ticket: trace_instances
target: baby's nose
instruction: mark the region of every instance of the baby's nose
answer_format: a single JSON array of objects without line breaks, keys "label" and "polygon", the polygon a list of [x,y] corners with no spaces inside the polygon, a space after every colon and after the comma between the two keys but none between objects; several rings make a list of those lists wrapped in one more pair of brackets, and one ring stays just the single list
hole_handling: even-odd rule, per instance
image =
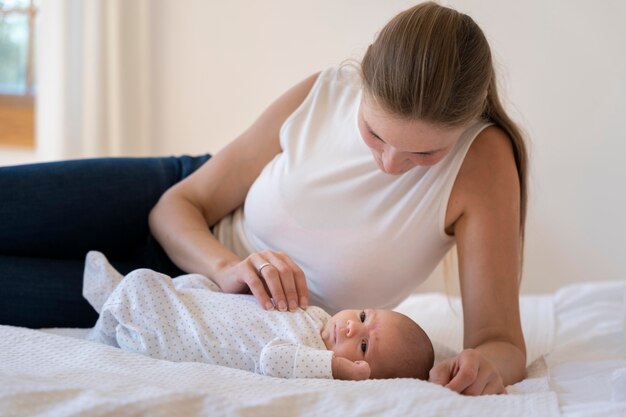
[{"label": "baby's nose", "polygon": [[348,337],[352,337],[358,334],[359,328],[358,324],[352,320],[348,320],[346,324],[347,331],[347,335]]}]

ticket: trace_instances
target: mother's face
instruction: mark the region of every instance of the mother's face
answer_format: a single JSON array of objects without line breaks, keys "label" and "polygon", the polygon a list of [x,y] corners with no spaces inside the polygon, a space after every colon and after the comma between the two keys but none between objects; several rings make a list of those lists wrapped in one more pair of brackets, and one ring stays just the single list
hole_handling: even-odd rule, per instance
[{"label": "mother's face", "polygon": [[363,140],[370,149],[378,166],[383,172],[393,175],[401,175],[416,166],[428,166],[433,165],[442,160],[452,149],[466,127],[446,128],[419,120],[412,120],[391,115],[378,106],[376,102],[364,95],[358,114],[358,127]]}]

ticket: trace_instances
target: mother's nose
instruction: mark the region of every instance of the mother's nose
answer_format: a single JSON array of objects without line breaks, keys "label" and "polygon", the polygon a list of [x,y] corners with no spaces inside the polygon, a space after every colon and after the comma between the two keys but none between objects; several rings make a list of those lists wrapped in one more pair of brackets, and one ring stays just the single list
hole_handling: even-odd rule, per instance
[{"label": "mother's nose", "polygon": [[381,158],[385,173],[386,172],[392,174],[396,173],[401,172],[406,158],[402,153],[394,149],[389,145],[382,153]]}]

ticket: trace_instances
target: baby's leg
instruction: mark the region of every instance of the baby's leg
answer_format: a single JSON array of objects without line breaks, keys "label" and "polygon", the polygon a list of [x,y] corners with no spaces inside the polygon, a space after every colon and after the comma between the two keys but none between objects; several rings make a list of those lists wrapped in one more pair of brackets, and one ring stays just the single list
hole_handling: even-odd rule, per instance
[{"label": "baby's leg", "polygon": [[[170,277],[148,269],[137,269],[124,277],[112,291],[101,307],[100,315],[95,326],[88,335],[86,339],[119,347],[124,350],[158,358],[163,357],[166,353],[162,351],[164,342],[163,338],[169,325],[167,321],[172,305],[176,303],[177,295]],[[99,272],[103,274],[105,283],[111,281],[106,268],[102,268]],[[96,260],[104,259],[97,255]],[[107,266],[108,263],[95,263]]]},{"label": "baby's leg", "polygon": [[83,278],[83,297],[88,300],[92,307],[100,314],[103,306],[110,295],[120,282],[122,281],[123,277],[119,272],[112,267],[106,258],[101,252],[91,251],[86,256]]}]

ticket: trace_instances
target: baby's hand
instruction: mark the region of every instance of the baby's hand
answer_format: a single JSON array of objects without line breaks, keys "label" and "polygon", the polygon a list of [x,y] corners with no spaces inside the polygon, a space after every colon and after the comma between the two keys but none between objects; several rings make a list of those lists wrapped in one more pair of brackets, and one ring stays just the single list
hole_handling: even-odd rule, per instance
[{"label": "baby's hand", "polygon": [[370,376],[371,370],[369,364],[365,361],[356,361],[354,362],[345,358],[335,356],[332,360],[332,373],[334,379],[349,380],[367,380]]}]

